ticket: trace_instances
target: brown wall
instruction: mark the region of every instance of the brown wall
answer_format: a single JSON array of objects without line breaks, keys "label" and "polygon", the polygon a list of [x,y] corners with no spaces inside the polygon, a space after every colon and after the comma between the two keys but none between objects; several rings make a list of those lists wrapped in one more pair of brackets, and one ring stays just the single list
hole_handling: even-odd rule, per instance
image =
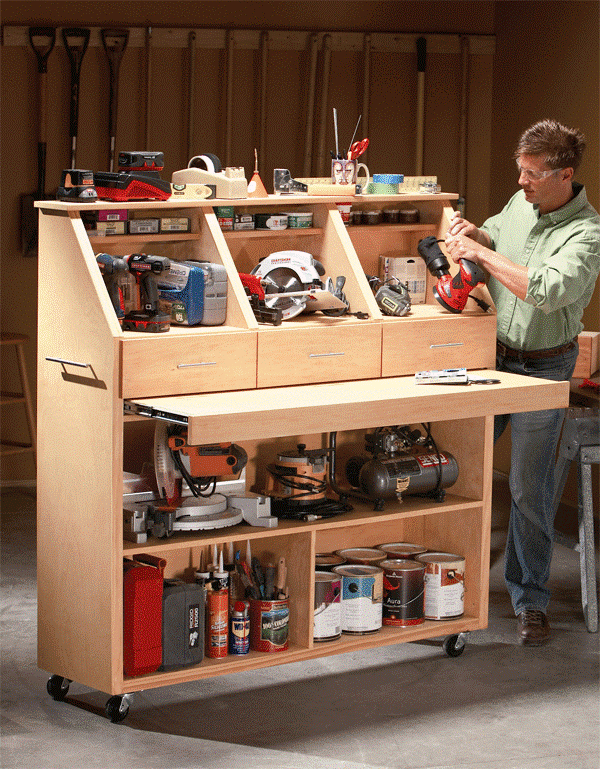
[{"label": "brown wall", "polygon": [[[162,27],[208,29],[330,31],[428,34],[424,174],[437,174],[444,190],[458,190],[458,165],[461,59],[448,40],[455,35],[495,36],[495,55],[475,53],[469,60],[468,167],[466,185],[467,215],[477,222],[499,209],[517,186],[511,152],[519,132],[536,119],[550,115],[582,128],[589,138],[588,156],[580,174],[593,204],[598,208],[598,23],[596,2],[391,2],[330,0],[319,2],[154,2],[2,2],[5,39],[2,48],[2,249],[2,328],[29,334],[28,365],[32,381],[35,377],[37,262],[20,256],[19,197],[36,189],[37,81],[35,58],[26,46],[6,46],[7,25],[97,26]],[[371,172],[397,171],[414,174],[416,59],[413,51],[389,52],[374,50],[372,56],[368,162]],[[269,53],[269,110],[264,157],[260,158],[261,174],[269,189],[273,166],[288,166],[297,177],[302,166],[307,50],[280,50]],[[153,48],[151,58],[152,88],[149,101],[148,148],[165,152],[165,176],[187,164],[187,62],[185,46]],[[107,167],[108,66],[101,46],[89,47],[82,66],[77,166],[99,170]],[[193,132],[194,152],[214,152],[223,158],[225,139],[222,129],[224,51],[203,50],[196,86]],[[236,50],[231,164],[252,169],[257,136],[258,51],[242,47]],[[56,189],[62,168],[68,167],[69,65],[65,50],[58,44],[49,61],[49,83],[47,193]],[[121,63],[117,149],[144,149],[147,104],[144,94],[144,47],[131,44]],[[326,148],[333,146],[331,106],[338,106],[341,136],[349,137],[362,107],[362,50],[333,50],[328,111]],[[4,479],[24,479],[34,477],[30,458],[2,461]],[[4,421],[17,438],[25,427],[20,417]],[[587,328],[598,329],[598,299],[596,293]],[[3,369],[3,389],[15,389],[5,365]],[[311,173],[322,175],[319,159],[315,156]],[[436,51],[434,34],[441,36],[441,51]],[[316,114],[315,133],[321,120]]]}]

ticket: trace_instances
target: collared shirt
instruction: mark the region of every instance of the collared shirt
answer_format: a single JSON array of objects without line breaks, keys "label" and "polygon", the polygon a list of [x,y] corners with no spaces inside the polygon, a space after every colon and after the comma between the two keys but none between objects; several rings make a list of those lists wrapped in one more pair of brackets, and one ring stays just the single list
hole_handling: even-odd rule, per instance
[{"label": "collared shirt", "polygon": [[488,287],[497,309],[497,335],[500,342],[512,348],[522,350],[543,350],[563,345],[577,337],[583,329],[581,317],[591,298],[600,270],[600,216],[588,202],[584,187],[577,183],[573,183],[574,196],[565,206],[541,216],[537,207],[527,202],[522,190],[515,194],[500,213],[488,219],[481,228],[492,239],[492,249],[518,264],[528,267],[528,285],[525,300],[519,299],[496,279],[490,277]]}]

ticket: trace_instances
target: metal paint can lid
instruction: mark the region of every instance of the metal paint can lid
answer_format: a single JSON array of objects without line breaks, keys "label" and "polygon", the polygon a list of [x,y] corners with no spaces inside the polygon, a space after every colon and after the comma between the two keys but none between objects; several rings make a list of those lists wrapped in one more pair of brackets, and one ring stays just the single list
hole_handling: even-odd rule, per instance
[{"label": "metal paint can lid", "polygon": [[381,561],[385,559],[386,555],[384,552],[376,548],[347,548],[334,551],[339,555],[346,559],[348,563],[371,565],[377,564]]},{"label": "metal paint can lid", "polygon": [[404,559],[388,559],[381,562],[379,565],[384,571],[391,574],[409,571],[424,571],[426,565],[416,560]]},{"label": "metal paint can lid", "polygon": [[463,556],[442,552],[429,552],[415,556],[415,559],[423,563],[442,563],[446,564],[455,563],[464,563],[465,560]]},{"label": "metal paint can lid", "polygon": [[344,565],[346,563],[346,559],[342,556],[336,553],[317,553],[315,557],[315,565],[318,570],[330,569],[336,566]]},{"label": "metal paint can lid", "polygon": [[414,558],[418,555],[426,553],[427,549],[425,546],[418,544],[403,542],[396,542],[394,543],[386,543],[377,545],[377,548],[385,552],[388,558]]},{"label": "metal paint can lid", "polygon": [[352,577],[371,576],[383,573],[383,570],[377,566],[373,566],[356,564],[346,564],[348,565],[334,567],[333,572],[342,576]]}]

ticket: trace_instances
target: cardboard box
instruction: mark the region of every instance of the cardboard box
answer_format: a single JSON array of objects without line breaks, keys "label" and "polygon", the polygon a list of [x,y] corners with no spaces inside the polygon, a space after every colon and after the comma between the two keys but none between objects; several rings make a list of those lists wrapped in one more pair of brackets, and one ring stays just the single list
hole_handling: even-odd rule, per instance
[{"label": "cardboard box", "polygon": [[572,377],[577,379],[588,378],[594,374],[600,367],[600,332],[594,331],[582,331],[578,338],[579,348],[579,352],[574,372]]}]

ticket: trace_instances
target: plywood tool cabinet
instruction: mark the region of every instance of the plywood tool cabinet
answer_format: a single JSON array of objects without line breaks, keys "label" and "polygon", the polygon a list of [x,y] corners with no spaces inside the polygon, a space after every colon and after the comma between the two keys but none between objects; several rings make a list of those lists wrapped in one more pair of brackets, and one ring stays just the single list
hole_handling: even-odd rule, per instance
[{"label": "plywood tool cabinet", "polygon": [[[135,691],[310,658],[431,637],[450,636],[487,626],[493,414],[568,405],[568,384],[500,374],[501,384],[454,387],[414,385],[414,371],[459,366],[487,371],[495,367],[495,314],[474,307],[457,316],[446,313],[431,297],[402,319],[382,316],[364,274],[377,274],[380,253],[416,255],[416,242],[428,233],[443,237],[456,194],[376,196],[376,204],[418,208],[420,224],[345,226],[331,197],[275,197],[229,201],[70,204],[40,201],[39,255],[38,462],[38,665],[53,674],[48,691],[59,700],[72,680],[110,694],[126,715],[128,695]],[[310,436],[321,445],[329,431],[339,431],[340,446],[348,435],[361,447],[359,433],[380,426],[431,422],[437,444],[457,457],[460,476],[441,503],[409,497],[376,513],[370,505],[352,501],[354,510],[331,519],[306,522],[281,520],[276,528],[264,529],[243,525],[205,532],[181,533],[137,545],[122,538],[123,469],[139,472],[143,460],[136,449],[153,428],[154,418],[124,414],[124,404],[136,404],[150,413],[169,413],[187,424],[191,445],[221,441],[245,442],[257,455],[248,463],[258,475],[261,463],[272,460],[278,445],[294,446],[300,436]],[[163,556],[167,562],[165,576],[188,578],[212,543],[242,545],[250,538],[253,556],[270,553],[287,558],[290,596],[290,643],[288,651],[223,658],[176,670],[128,678],[123,675],[122,626],[122,558],[140,552]],[[389,541],[417,541],[433,549],[461,553],[466,559],[465,615],[457,619],[383,630],[369,635],[344,635],[337,642],[313,643],[314,553],[350,546],[370,546]],[[102,250],[114,255],[140,252],[164,255],[172,259],[203,259],[225,265],[229,281],[227,319],[223,326],[172,327],[167,334],[122,332],[94,257]],[[328,276],[346,275],[345,292],[352,310],[368,317],[303,315],[276,326],[257,323],[237,273],[251,270],[268,253],[288,249],[308,251],[322,262]],[[130,217],[187,216],[192,220],[190,233],[89,238],[81,218],[81,211],[127,207]],[[234,205],[238,211],[313,211],[313,228],[276,231],[221,231],[213,205]],[[345,200],[369,209],[374,196]]]}]

